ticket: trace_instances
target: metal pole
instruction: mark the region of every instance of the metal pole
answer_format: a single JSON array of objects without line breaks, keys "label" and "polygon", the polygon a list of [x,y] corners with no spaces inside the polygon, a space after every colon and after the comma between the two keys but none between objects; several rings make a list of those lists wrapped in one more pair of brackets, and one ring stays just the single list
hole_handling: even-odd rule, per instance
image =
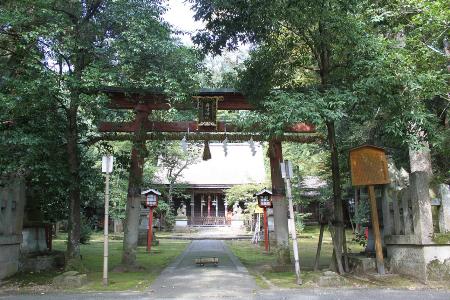
[{"label": "metal pole", "polygon": [[149,213],[148,230],[147,247],[147,252],[149,252],[150,253],[152,241],[152,237],[153,233],[152,234],[153,212],[153,207],[150,207],[149,209]]},{"label": "metal pole", "polygon": [[[264,231],[265,247],[265,251],[268,252],[269,250],[269,246],[268,231],[268,227],[267,212],[267,208],[265,207],[263,208],[264,214]],[[259,223],[258,224],[259,226]]]},{"label": "metal pole", "polygon": [[109,173],[106,173],[105,195],[105,199],[104,226],[104,253],[103,274],[103,285],[106,286],[108,285],[108,236],[109,214]]},{"label": "metal pole", "polygon": [[289,176],[286,176],[285,180],[286,186],[286,195],[288,199],[289,203],[289,209],[290,217],[289,221],[291,222],[291,234],[293,242],[293,248],[295,264],[295,269],[297,280],[297,284],[301,285],[302,284],[302,280],[300,276],[300,266],[299,261],[298,246],[296,233],[294,216],[293,205],[291,190],[291,185],[290,181]]}]

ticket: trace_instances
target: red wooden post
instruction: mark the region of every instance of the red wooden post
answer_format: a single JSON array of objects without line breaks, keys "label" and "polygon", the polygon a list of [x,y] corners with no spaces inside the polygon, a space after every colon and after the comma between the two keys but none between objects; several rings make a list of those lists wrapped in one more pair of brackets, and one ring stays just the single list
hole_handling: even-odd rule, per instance
[{"label": "red wooden post", "polygon": [[152,237],[153,233],[152,232],[153,214],[153,209],[151,206],[149,209],[149,215],[148,230],[147,247],[147,252],[149,252],[150,253],[152,241]]},{"label": "red wooden post", "polygon": [[267,212],[267,208],[265,207],[263,208],[264,214],[264,233],[265,247],[265,251],[268,252],[269,250],[269,246],[268,229],[268,225]]}]

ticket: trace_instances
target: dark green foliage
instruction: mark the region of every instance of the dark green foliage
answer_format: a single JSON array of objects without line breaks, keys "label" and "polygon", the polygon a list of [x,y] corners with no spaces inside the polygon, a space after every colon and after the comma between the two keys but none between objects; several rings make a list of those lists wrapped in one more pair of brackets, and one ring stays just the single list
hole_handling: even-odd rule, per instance
[{"label": "dark green foliage", "polygon": [[260,184],[244,184],[242,185],[236,185],[227,190],[226,191],[225,193],[227,204],[230,207],[234,205],[237,201],[237,203],[242,202],[255,202],[257,198],[253,195],[260,191],[265,187],[268,185]]},{"label": "dark green foliage", "polygon": [[129,114],[106,113],[105,106],[107,99],[98,91],[105,86],[120,86],[124,88],[142,88],[163,90],[175,101],[182,101],[196,86],[200,55],[194,50],[183,46],[171,37],[172,31],[160,18],[164,10],[161,1],[109,0],[57,2],[44,0],[24,1],[3,1],[0,5],[0,102],[0,164],[2,173],[20,172],[25,174],[34,199],[41,203],[47,220],[67,219],[69,223],[69,257],[79,256],[79,246],[75,244],[80,237],[80,206],[88,212],[95,211],[101,205],[103,182],[98,163],[101,155],[111,149],[104,143],[97,148],[92,147],[91,141],[97,134],[96,124],[103,119],[117,120],[129,118]]},{"label": "dark green foliage", "polygon": [[158,203],[158,207],[154,210],[154,213],[156,217],[160,218],[160,223],[162,220],[162,224],[160,224],[164,229],[168,231],[172,230],[175,225],[175,216],[171,207],[167,202],[163,201],[162,201]]},{"label": "dark green foliage", "polygon": [[346,174],[348,149],[366,143],[387,146],[399,165],[408,165],[408,146],[415,147],[423,142],[422,131],[426,131],[426,138],[431,144],[434,166],[441,181],[448,177],[448,139],[448,74],[443,46],[448,34],[448,10],[444,1],[380,1],[375,3],[363,1],[238,1],[191,0],[198,19],[207,22],[206,29],[197,35],[196,41],[206,51],[220,52],[223,48],[236,48],[239,42],[250,42],[256,45],[240,74],[239,88],[260,107],[262,113],[255,117],[267,125],[268,135],[279,135],[286,124],[297,120],[313,122],[326,132],[320,125],[329,120],[335,121],[342,169]]},{"label": "dark green foliage", "polygon": [[81,222],[80,241],[81,244],[88,244],[92,234],[92,224],[85,218],[87,217],[82,217]]}]

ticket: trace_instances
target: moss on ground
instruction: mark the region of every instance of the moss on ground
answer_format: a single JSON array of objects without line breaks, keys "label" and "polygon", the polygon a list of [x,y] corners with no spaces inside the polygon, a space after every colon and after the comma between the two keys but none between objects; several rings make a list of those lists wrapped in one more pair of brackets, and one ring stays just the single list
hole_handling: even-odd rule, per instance
[{"label": "moss on ground", "polygon": [[445,245],[446,244],[450,244],[450,233],[437,233],[433,235],[433,241],[437,244]]},{"label": "moss on ground", "polygon": [[[72,289],[72,291],[113,291],[136,290],[140,291],[148,287],[166,266],[184,251],[189,242],[180,240],[160,240],[160,245],[152,247],[151,254],[147,253],[145,247],[138,247],[137,260],[138,264],[144,267],[143,271],[118,273],[110,271],[120,263],[122,252],[122,240],[116,237],[109,241],[109,284],[106,288],[102,285],[103,269],[103,236],[100,234],[93,235],[89,244],[81,246],[82,263],[86,270],[88,278],[88,284],[78,289]],[[20,288],[21,292],[34,292],[37,290],[51,290],[52,279],[63,272],[63,270],[51,272],[27,273],[19,273],[8,279],[7,285],[2,289],[15,289]],[[65,250],[66,244],[64,240],[59,239],[55,239],[53,244],[54,250]]]}]

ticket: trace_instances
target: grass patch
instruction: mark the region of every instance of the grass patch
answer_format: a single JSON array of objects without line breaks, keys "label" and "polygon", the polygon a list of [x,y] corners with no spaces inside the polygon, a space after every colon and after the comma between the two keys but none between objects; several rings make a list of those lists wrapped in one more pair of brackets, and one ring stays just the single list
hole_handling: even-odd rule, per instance
[{"label": "grass patch", "polygon": [[[276,257],[274,252],[265,253],[263,244],[258,245],[254,245],[247,241],[234,241],[227,241],[227,244],[231,250],[249,270],[254,277],[258,285],[263,288],[267,288],[268,284],[260,278],[261,274],[265,278],[272,284],[279,287],[290,288],[299,287],[296,283],[295,272],[273,272],[270,267],[276,262]],[[306,226],[304,230],[299,236],[298,245],[299,249],[300,263],[303,283],[302,287],[312,287],[320,276],[322,272],[313,272],[320,226]],[[330,265],[332,252],[332,240],[329,231],[325,230],[324,234],[321,254],[319,267],[322,269],[326,268]],[[352,234],[349,230],[346,235],[347,237],[347,246],[351,252],[358,253],[364,249],[358,243],[351,241]]]},{"label": "grass patch", "polygon": [[[102,285],[103,269],[103,236],[100,234],[96,234],[91,237],[90,243],[86,245],[81,245],[82,264],[86,267],[89,283],[81,288],[72,290],[83,291],[112,291],[135,290],[141,291],[149,286],[165,267],[184,251],[189,242],[180,240],[160,240],[159,246],[153,246],[150,254],[147,253],[145,247],[138,247],[137,258],[137,263],[146,269],[138,272],[130,272],[118,273],[110,271],[120,263],[122,252],[122,240],[117,237],[109,241],[109,284],[106,288]],[[62,273],[62,270],[58,272],[22,273],[17,274],[9,280],[10,284],[18,286],[23,290],[29,287],[35,287],[41,285],[50,285],[54,277]],[[64,251],[66,248],[66,241],[59,239],[55,239],[53,245],[53,249]]]},{"label": "grass patch", "polygon": [[[228,241],[227,243],[230,249],[241,261],[255,278],[257,284],[262,288],[269,288],[273,286],[284,288],[315,288],[319,286],[318,283],[319,279],[322,275],[322,271],[314,272],[313,270],[318,240],[319,230],[319,226],[307,226],[300,235],[298,244],[299,250],[301,273],[303,284],[300,286],[296,284],[296,277],[294,272],[273,272],[270,266],[276,262],[275,252],[265,253],[263,244],[258,245],[254,245],[247,241]],[[429,282],[426,286],[413,278],[392,274],[384,277],[380,277],[372,274],[358,275],[346,274],[344,279],[341,284],[342,287],[369,288],[374,287],[414,289],[429,288],[441,288],[448,289],[448,283],[436,282]],[[329,267],[331,260],[332,250],[332,243],[330,233],[325,229],[320,260],[320,269],[325,269]],[[349,229],[346,233],[348,252],[357,253],[363,251],[363,247],[356,242],[352,240],[352,233]]]}]

